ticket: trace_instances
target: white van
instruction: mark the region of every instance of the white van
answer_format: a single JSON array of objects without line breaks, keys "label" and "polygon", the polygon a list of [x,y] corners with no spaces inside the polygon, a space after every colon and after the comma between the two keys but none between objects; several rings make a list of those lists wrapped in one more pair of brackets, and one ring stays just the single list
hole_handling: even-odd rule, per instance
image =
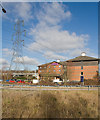
[{"label": "white van", "polygon": [[39,83],[39,80],[37,79],[33,79],[33,83]]}]

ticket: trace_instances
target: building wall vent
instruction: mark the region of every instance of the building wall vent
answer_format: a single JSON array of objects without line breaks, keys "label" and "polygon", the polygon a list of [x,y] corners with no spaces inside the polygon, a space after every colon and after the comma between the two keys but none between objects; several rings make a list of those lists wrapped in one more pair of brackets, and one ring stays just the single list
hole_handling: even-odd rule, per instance
[{"label": "building wall vent", "polygon": [[87,53],[83,52],[82,51],[81,56],[86,56],[86,54]]}]

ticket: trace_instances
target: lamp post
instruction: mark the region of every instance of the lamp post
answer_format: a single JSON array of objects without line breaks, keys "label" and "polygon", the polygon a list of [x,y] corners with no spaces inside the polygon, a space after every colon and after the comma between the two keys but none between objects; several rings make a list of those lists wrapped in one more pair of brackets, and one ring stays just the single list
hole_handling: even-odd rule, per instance
[{"label": "lamp post", "polygon": [[1,7],[3,12],[6,13],[6,11],[0,3],[0,5]]}]

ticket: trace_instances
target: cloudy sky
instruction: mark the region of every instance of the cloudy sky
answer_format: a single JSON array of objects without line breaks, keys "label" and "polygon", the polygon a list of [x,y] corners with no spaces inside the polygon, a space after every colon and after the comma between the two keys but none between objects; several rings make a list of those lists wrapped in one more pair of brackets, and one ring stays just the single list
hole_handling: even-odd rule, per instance
[{"label": "cloudy sky", "polygon": [[[53,61],[59,59],[63,61],[73,58],[80,55],[82,51],[86,52],[87,56],[98,57],[98,3],[94,2],[95,3],[88,2],[84,3],[80,3],[76,2],[77,3],[59,2],[60,3],[54,2],[48,2],[50,3],[44,2],[6,2],[2,5],[6,8],[7,12],[6,14],[2,14],[2,51],[3,55],[1,56],[4,57],[0,59],[0,64],[2,63],[4,68],[8,67],[10,63],[12,56],[13,52],[12,48],[13,42],[16,39],[16,35],[15,37],[16,32],[14,29],[15,24],[18,19],[23,20],[24,20],[24,26],[21,26],[21,31],[26,30],[26,37],[23,32],[20,40],[24,40],[23,55],[24,61],[27,68],[27,69],[32,70],[36,69],[38,65]],[[13,41],[12,40],[13,37]]]}]

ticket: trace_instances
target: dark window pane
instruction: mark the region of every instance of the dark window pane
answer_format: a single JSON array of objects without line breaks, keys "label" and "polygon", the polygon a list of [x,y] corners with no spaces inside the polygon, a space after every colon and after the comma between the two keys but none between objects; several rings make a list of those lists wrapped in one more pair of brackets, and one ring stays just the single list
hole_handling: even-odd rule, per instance
[{"label": "dark window pane", "polygon": [[83,69],[83,66],[81,66],[81,69]]},{"label": "dark window pane", "polygon": [[83,75],[83,72],[81,72],[81,75]]}]

